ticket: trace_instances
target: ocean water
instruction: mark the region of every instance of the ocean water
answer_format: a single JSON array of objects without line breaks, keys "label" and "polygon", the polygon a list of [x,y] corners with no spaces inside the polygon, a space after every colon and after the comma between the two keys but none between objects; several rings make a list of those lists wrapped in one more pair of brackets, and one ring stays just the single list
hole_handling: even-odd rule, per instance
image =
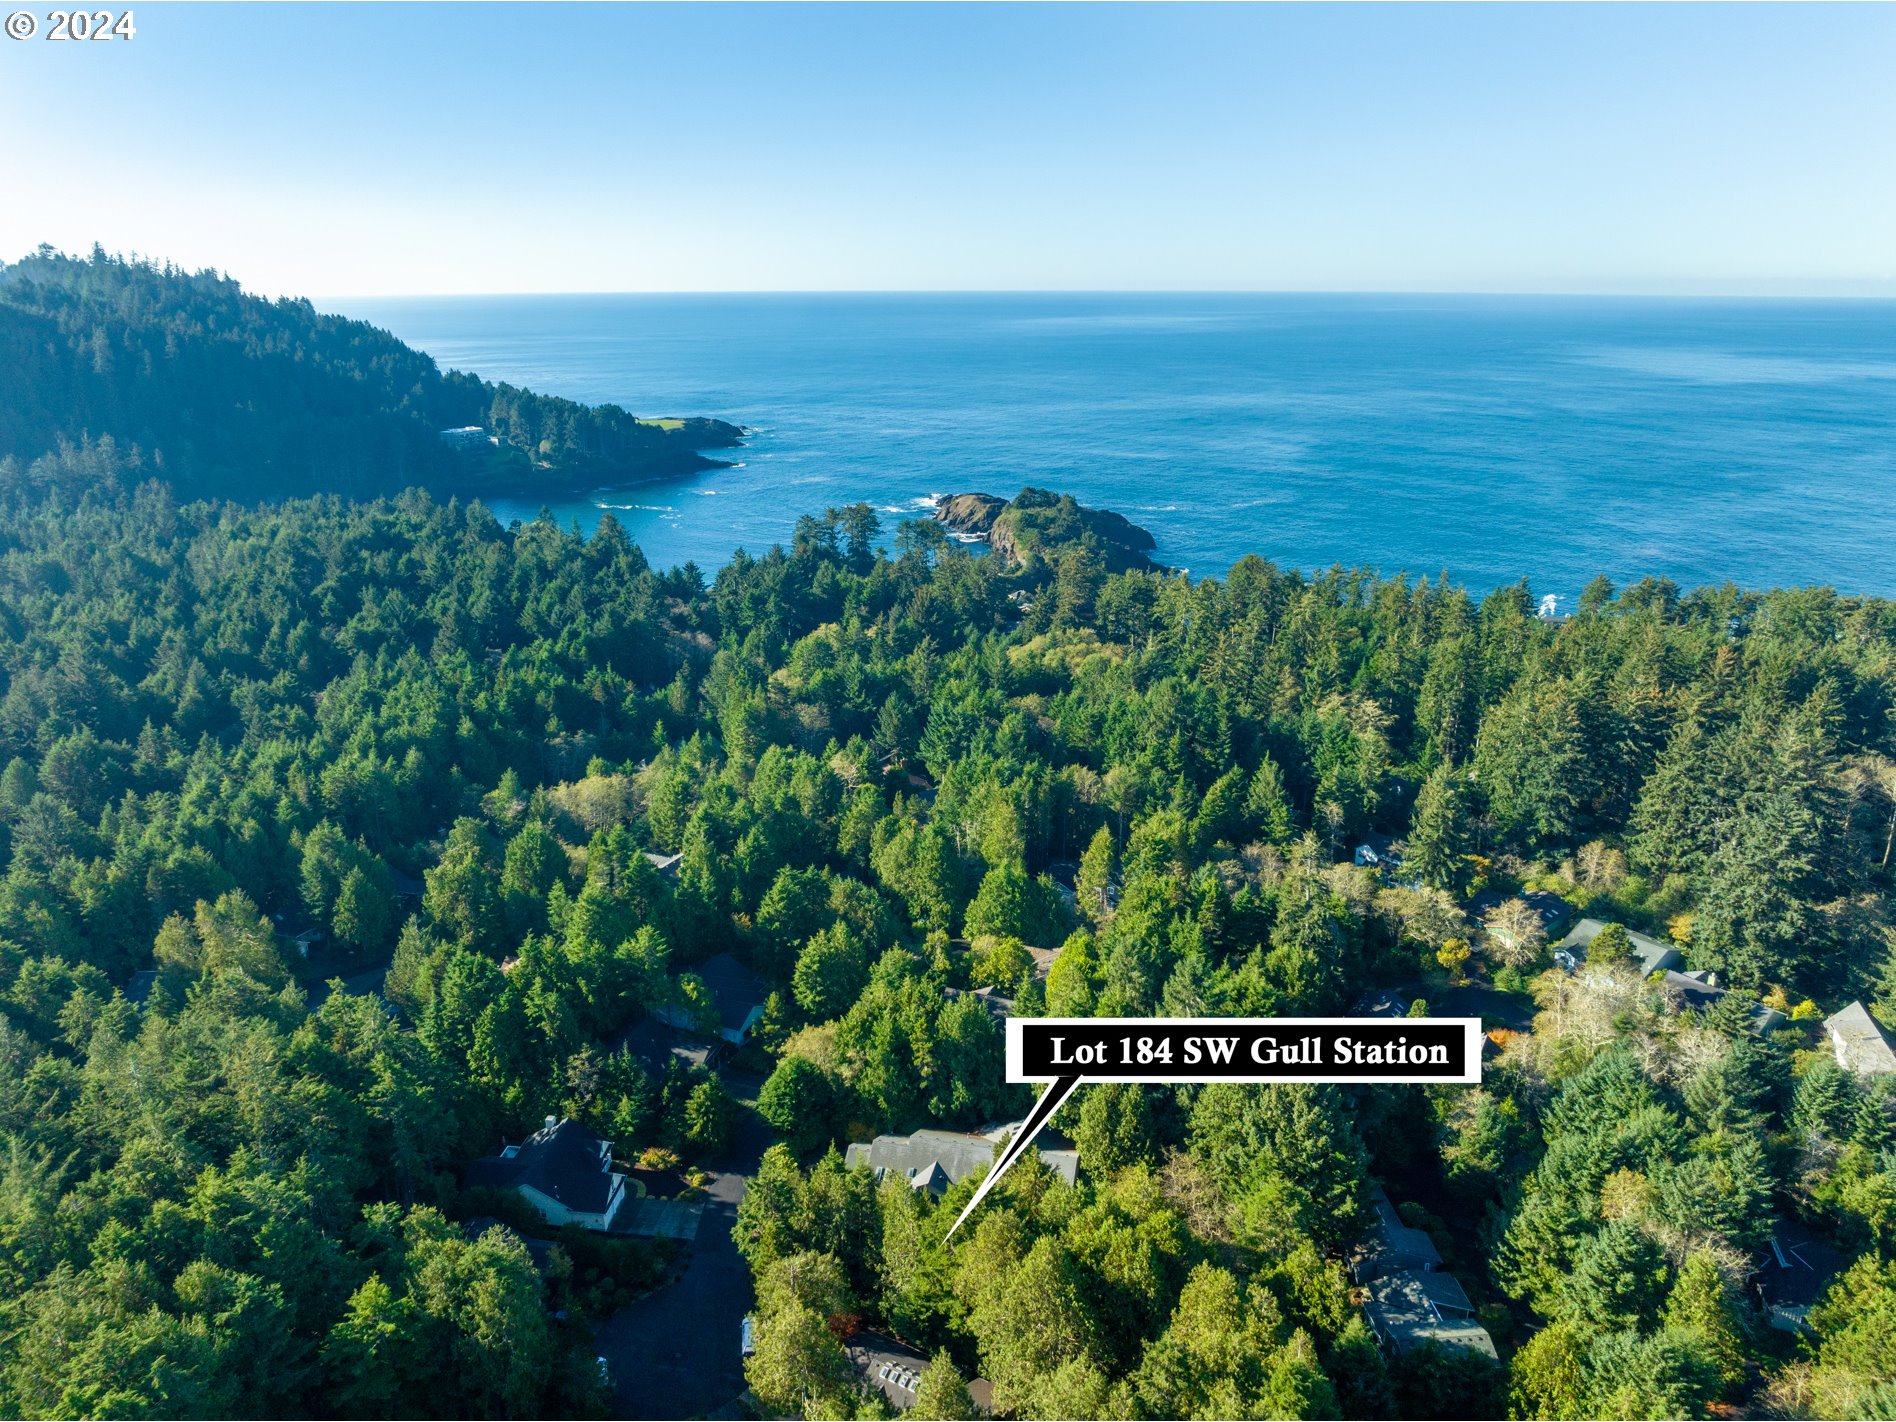
[{"label": "ocean water", "polygon": [[[1845,591],[1896,594],[1896,302],[1256,295],[611,296],[344,300],[341,309],[384,326],[448,366],[650,416],[710,414],[754,431],[732,468],[552,504],[555,516],[589,527],[609,508],[658,565],[720,566],[738,545],[755,553],[788,538],[797,515],[866,499],[892,524],[946,493],[1048,486],[1120,512],[1154,532],[1162,562],[1217,576],[1247,552],[1307,570],[1339,564],[1451,577],[1478,593],[1521,578],[1566,601],[1599,572],[1622,585],[1643,575],[1756,587],[1824,582]],[[534,517],[532,499],[495,505],[503,519]]]}]

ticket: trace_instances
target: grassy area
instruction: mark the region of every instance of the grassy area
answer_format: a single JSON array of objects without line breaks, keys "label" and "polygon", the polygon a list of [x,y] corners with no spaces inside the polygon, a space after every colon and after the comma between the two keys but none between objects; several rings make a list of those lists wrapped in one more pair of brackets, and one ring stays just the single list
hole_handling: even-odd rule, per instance
[{"label": "grassy area", "polygon": [[685,420],[676,418],[668,418],[664,419],[641,419],[636,422],[641,425],[657,428],[666,431],[673,431],[683,428]]}]

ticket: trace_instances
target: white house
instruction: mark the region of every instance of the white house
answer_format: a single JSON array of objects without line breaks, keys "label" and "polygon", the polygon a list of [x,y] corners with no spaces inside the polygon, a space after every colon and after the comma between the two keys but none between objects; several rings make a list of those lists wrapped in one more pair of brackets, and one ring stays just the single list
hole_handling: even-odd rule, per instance
[{"label": "white house", "polygon": [[627,1198],[626,1177],[612,1170],[611,1143],[593,1137],[574,1121],[548,1116],[542,1129],[518,1145],[506,1145],[498,1155],[473,1161],[464,1172],[467,1186],[512,1189],[526,1199],[550,1225],[576,1224],[599,1232],[609,1231]]}]

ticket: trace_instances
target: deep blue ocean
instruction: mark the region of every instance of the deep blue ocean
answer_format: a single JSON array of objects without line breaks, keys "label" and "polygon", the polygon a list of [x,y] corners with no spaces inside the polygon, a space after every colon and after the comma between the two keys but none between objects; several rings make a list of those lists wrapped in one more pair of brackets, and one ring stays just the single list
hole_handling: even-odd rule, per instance
[{"label": "deep blue ocean", "polygon": [[[590,526],[609,508],[659,565],[719,566],[737,545],[756,553],[788,536],[798,514],[867,499],[893,523],[943,493],[1049,486],[1121,512],[1156,534],[1161,561],[1213,576],[1250,551],[1305,570],[1340,564],[1452,577],[1478,593],[1520,578],[1567,601],[1597,572],[1622,585],[1643,575],[1757,587],[1826,582],[1844,591],[1896,594],[1896,302],[1252,295],[730,296],[361,299],[336,303],[456,367],[590,402],[614,401],[644,416],[711,415],[754,429],[737,467],[552,505],[557,517]],[[495,506],[502,518],[535,516],[532,500]]]}]

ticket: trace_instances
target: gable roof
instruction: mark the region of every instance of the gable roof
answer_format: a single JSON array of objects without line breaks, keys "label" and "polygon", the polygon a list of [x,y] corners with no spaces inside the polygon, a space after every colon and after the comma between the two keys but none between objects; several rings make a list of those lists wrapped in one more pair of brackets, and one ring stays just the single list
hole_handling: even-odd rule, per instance
[{"label": "gable roof", "polygon": [[845,1353],[865,1381],[880,1392],[900,1411],[914,1406],[918,1384],[930,1360],[918,1351],[886,1335],[860,1330],[845,1342]]},{"label": "gable roof", "polygon": [[1834,1047],[1839,1065],[1867,1075],[1896,1073],[1896,1051],[1883,1030],[1860,1001],[1853,1001],[1824,1021],[1825,1030]]},{"label": "gable roof", "polygon": [[1471,896],[1464,905],[1464,911],[1472,918],[1479,920],[1502,904],[1518,898],[1527,904],[1539,917],[1544,931],[1550,933],[1573,914],[1573,907],[1557,895],[1546,891],[1530,891],[1517,894],[1491,888],[1482,890]]},{"label": "gable roof", "polygon": [[1358,1282],[1366,1282],[1387,1273],[1402,1271],[1433,1271],[1442,1264],[1441,1257],[1430,1236],[1424,1231],[1405,1224],[1382,1186],[1376,1185],[1372,1193],[1371,1229],[1350,1254],[1351,1271]]},{"label": "gable roof", "polygon": [[1398,1272],[1383,1276],[1373,1283],[1365,1309],[1375,1333],[1400,1354],[1428,1341],[1481,1353],[1493,1359],[1498,1356],[1487,1330],[1460,1310],[1467,1308],[1467,1297],[1457,1283],[1450,1289],[1445,1277]]},{"label": "gable roof", "polygon": [[464,1172],[468,1187],[531,1188],[577,1214],[605,1214],[610,1204],[616,1182],[611,1170],[611,1143],[592,1136],[574,1121],[562,1120],[548,1124],[517,1147],[509,1147],[500,1155],[472,1161]]},{"label": "gable roof", "polygon": [[[1629,929],[1627,935],[1632,954],[1643,977],[1678,966],[1684,962],[1683,955],[1676,946]],[[1608,925],[1603,921],[1589,917],[1581,919],[1555,947],[1571,955],[1576,962],[1584,959],[1591,941]]]},{"label": "gable roof", "polygon": [[761,1009],[766,995],[761,982],[747,966],[728,952],[718,954],[692,969],[711,993],[717,1005],[721,1028],[728,1034],[742,1034],[749,1026],[753,1013]]},{"label": "gable roof", "polygon": [[[914,1185],[940,1195],[952,1184],[988,1168],[995,1156],[997,1142],[986,1137],[938,1130],[921,1130],[907,1136],[880,1135],[873,1142],[850,1144],[845,1157],[848,1166],[866,1165],[881,1175],[894,1171]],[[1076,1183],[1079,1159],[1077,1150],[1040,1150],[1040,1160],[1070,1184]]]}]

